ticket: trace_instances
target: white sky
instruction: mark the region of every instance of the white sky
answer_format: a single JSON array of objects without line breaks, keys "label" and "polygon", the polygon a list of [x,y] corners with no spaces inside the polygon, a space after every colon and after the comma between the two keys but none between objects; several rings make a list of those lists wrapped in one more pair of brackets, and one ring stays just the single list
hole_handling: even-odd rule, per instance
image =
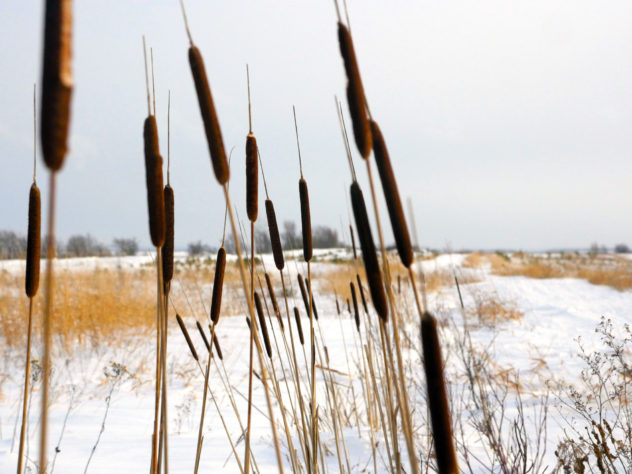
[{"label": "white sky", "polygon": [[[413,198],[421,244],[436,247],[537,249],[588,246],[593,240],[610,246],[622,240],[632,244],[632,159],[632,3],[628,1],[462,1],[364,1],[349,3],[356,50],[371,110],[386,137],[402,198]],[[216,246],[221,237],[223,198],[211,167],[187,58],[188,45],[177,0],[79,1],[75,2],[74,59],[75,88],[72,106],[71,149],[59,178],[57,233],[62,237],[86,232],[109,244],[114,237],[134,236],[144,245],[149,243],[142,148],[142,124],[147,112],[141,42],[142,33],[154,49],[159,129],[165,161],[167,89],[172,91],[171,174],[176,200],[176,246],[199,240]],[[227,148],[235,147],[231,188],[240,216],[244,219],[244,148],[248,126],[245,63],[250,64],[255,130],[279,222],[300,219],[298,200],[298,166],[291,111],[292,103],[297,106],[305,174],[309,184],[313,223],[340,227],[340,220],[348,221],[345,200],[350,180],[334,107],[334,94],[344,97],[345,78],[337,42],[335,12],[332,1],[249,1],[213,2],[188,0],[187,7],[194,40],[203,53]],[[0,228],[25,233],[32,153],[32,83],[40,80],[43,2],[4,0],[0,4],[0,203]],[[354,159],[368,201],[365,169],[354,146]],[[40,165],[39,182],[46,206],[47,172]],[[265,225],[261,184],[260,223]]]}]

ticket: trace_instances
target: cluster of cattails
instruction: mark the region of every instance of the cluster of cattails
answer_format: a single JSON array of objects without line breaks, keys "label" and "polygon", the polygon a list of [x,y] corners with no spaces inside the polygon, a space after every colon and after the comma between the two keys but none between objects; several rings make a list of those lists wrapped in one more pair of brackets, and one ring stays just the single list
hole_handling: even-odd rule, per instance
[{"label": "cluster of cattails", "polygon": [[[320,432],[325,413],[332,422],[340,471],[351,471],[343,426],[350,421],[340,414],[341,388],[335,382],[326,341],[319,322],[311,268],[313,256],[309,192],[304,174],[295,108],[293,112],[299,162],[298,201],[301,216],[303,261],[308,273],[304,276],[296,264],[297,283],[309,323],[309,334],[303,331],[301,312],[288,298],[285,263],[274,205],[268,193],[258,142],[253,133],[249,70],[248,75],[249,126],[245,146],[246,189],[246,213],[251,225],[249,276],[246,272],[228,187],[230,173],[217,112],[200,49],[193,43],[183,4],[182,9],[189,42],[188,58],[214,174],[223,192],[235,245],[250,330],[250,353],[248,411],[245,423],[234,401],[232,388],[224,367],[218,336],[226,258],[223,242],[217,254],[208,325],[196,321],[196,327],[207,350],[206,366],[180,315],[175,318],[204,380],[194,471],[198,472],[202,453],[207,398],[215,403],[236,461],[242,473],[258,470],[251,448],[253,373],[262,382],[279,471],[285,470],[274,416],[280,412],[292,469],[316,473],[323,470],[324,450]],[[426,305],[424,288],[418,289],[413,269],[414,255],[395,176],[384,137],[376,121],[371,116],[349,25],[342,23],[337,2],[338,38],[346,79],[346,94],[355,145],[367,169],[378,237],[376,245],[364,193],[358,183],[341,106],[336,106],[351,174],[350,197],[359,249],[358,253],[353,225],[349,224],[354,258],[352,263],[355,278],[349,282],[347,305],[355,330],[350,334],[359,349],[362,395],[371,438],[373,462],[377,471],[376,440],[378,430],[382,430],[390,470],[420,472],[400,340],[400,309],[393,295],[390,269],[377,206],[370,157],[373,152],[400,260],[408,272],[417,306],[437,470],[442,473],[457,472],[437,324]],[[174,276],[175,198],[167,170],[167,186],[163,181],[163,159],[160,150],[154,91],[152,104],[146,55],[145,66],[148,114],[143,125],[145,179],[150,238],[156,250],[156,361],[155,404],[150,473],[168,472],[167,342],[170,287]],[[72,1],[46,0],[44,59],[42,81],[41,132],[43,158],[51,173],[47,271],[44,322],[44,368],[40,456],[40,473],[46,469],[48,386],[54,245],[55,174],[61,169],[66,154],[72,87],[71,62]],[[41,202],[34,175],[29,197],[27,266],[25,288],[30,305],[27,340],[26,373],[18,473],[22,472],[33,300],[38,290]],[[258,217],[259,173],[263,175],[266,196],[265,210],[275,267],[279,273],[283,300],[278,299],[273,278],[264,268],[265,292],[255,264],[254,225]],[[213,366],[225,387],[245,441],[243,457],[236,451],[239,440],[231,435],[213,395],[209,381]],[[410,466],[405,469],[399,442],[403,433]],[[317,372],[321,373],[325,391],[317,392]],[[361,413],[355,406],[355,418],[359,428]],[[302,351],[305,370],[301,370],[299,359]],[[341,307],[336,294],[336,309],[341,316]],[[213,365],[213,346],[219,360]],[[367,284],[371,305],[364,294]],[[257,280],[261,291],[254,289]]]}]

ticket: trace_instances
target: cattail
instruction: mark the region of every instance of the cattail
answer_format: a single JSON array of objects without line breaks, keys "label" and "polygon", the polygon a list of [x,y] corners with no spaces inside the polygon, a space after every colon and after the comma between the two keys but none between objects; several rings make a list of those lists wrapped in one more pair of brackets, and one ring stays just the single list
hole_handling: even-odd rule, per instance
[{"label": "cattail", "polygon": [[358,304],[355,289],[353,282],[350,282],[350,290],[353,302],[354,309],[354,313],[355,321],[358,332],[360,331],[360,319],[359,315]]},{"label": "cattail", "polygon": [[246,148],[246,199],[248,219],[252,222],[257,221],[258,211],[258,161],[257,144],[255,136],[251,133],[247,135]]},{"label": "cattail", "polygon": [[350,315],[351,313],[351,311],[350,302],[348,298],[346,300],[347,307],[347,311],[348,311]]},{"label": "cattail", "polygon": [[173,277],[174,265],[174,192],[172,187],[168,184],[164,189],[165,223],[166,227],[165,232],[165,241],[162,252],[163,260],[163,280],[165,287],[169,284]]},{"label": "cattail", "polygon": [[342,314],[341,313],[339,302],[336,294],[335,300],[337,312],[338,315]]},{"label": "cattail", "polygon": [[352,244],[354,259],[357,259],[357,255],[356,246],[355,237],[352,225],[350,224],[349,226]]},{"label": "cattail", "polygon": [[[301,293],[304,303],[306,309],[306,313],[309,315],[310,313],[309,300],[304,281],[302,275],[298,274],[298,280]],[[312,297],[312,313],[315,319],[318,320],[318,316],[316,308],[314,302],[313,295]]]},{"label": "cattail", "polygon": [[358,149],[363,158],[367,159],[370,153],[372,144],[371,131],[366,112],[365,100],[365,96],[351,36],[348,30],[340,21],[338,24],[338,36],[341,54],[343,59],[348,81],[347,88],[347,97],[349,105],[349,109],[352,121],[354,136]]},{"label": "cattail", "polygon": [[[313,286],[312,289],[312,297],[311,301],[312,307],[312,311],[314,315],[315,319],[319,320],[318,319],[318,314],[314,299],[313,292]],[[310,286],[310,282],[308,278],[306,276],[305,279],[306,288],[309,288]]]},{"label": "cattail", "polygon": [[368,308],[366,300],[362,283],[359,274],[356,274],[356,278],[359,291],[361,299],[365,313],[369,314],[368,313]]},{"label": "cattail", "polygon": [[301,178],[299,180],[299,188],[301,212],[302,232],[304,258],[307,263],[311,260],[313,252],[312,245],[312,241],[311,222],[309,201],[308,188],[305,179]]},{"label": "cattail", "polygon": [[401,294],[401,275],[398,274],[397,279],[398,294]]},{"label": "cattail", "polygon": [[199,322],[199,321],[196,320],[196,325],[199,332],[208,351],[210,352],[210,346],[207,338],[205,334],[204,330]]},{"label": "cattail", "polygon": [[25,287],[27,297],[32,298],[37,294],[39,282],[40,270],[41,229],[41,205],[40,190],[34,182],[30,188],[29,199],[28,226]]},{"label": "cattail", "polygon": [[267,329],[267,325],[265,319],[260,298],[258,292],[255,291],[254,294],[255,304],[258,316],[260,327],[262,333],[267,354],[271,359],[271,347]]},{"label": "cattail", "polygon": [[67,139],[69,126],[70,104],[73,84],[71,67],[72,19],[72,2],[68,0],[47,0],[45,6],[45,22],[42,86],[41,123],[41,137],[44,160],[51,171],[58,171],[62,166],[67,150]]},{"label": "cattail", "polygon": [[375,161],[378,169],[393,231],[399,255],[403,265],[408,269],[413,261],[413,251],[403,209],[389,155],[384,139],[378,124],[374,121],[370,121]]},{"label": "cattail", "polygon": [[299,311],[297,307],[294,307],[294,312],[299,340],[301,345],[304,345],[304,339],[301,322],[300,319],[300,315]]},{"label": "cattail", "polygon": [[199,104],[213,167],[216,178],[221,185],[226,184],[229,178],[229,170],[219,123],[210,89],[202,56],[199,50],[196,46],[190,45],[188,56]]},{"label": "cattail", "polygon": [[146,181],[150,234],[153,245],[160,248],[164,245],[166,229],[164,200],[163,191],[162,158],[159,153],[158,140],[158,134],[155,116],[151,115],[145,119],[144,126],[144,138]]},{"label": "cattail", "polygon": [[184,324],[181,318],[178,314],[176,314],[176,318],[179,326],[184,336],[193,357],[196,361],[199,360],[198,355],[192,342],[189,335],[185,325]]},{"label": "cattail", "polygon": [[272,304],[274,312],[277,317],[281,330],[284,330],[284,327],[276,297],[272,284],[269,274],[266,272],[264,275]]},{"label": "cattail", "polygon": [[371,231],[363,195],[358,183],[355,180],[351,186],[351,200],[363,257],[366,275],[374,306],[378,314],[383,321],[387,321],[388,317],[388,307],[375,247]]},{"label": "cattail", "polygon": [[284,267],[284,259],[278,227],[273,203],[270,199],[266,199],[265,203],[268,226],[271,245],[276,268],[281,271]]},{"label": "cattail", "polygon": [[211,304],[210,317],[214,325],[217,323],[220,316],[223,284],[226,261],[226,252],[223,246],[219,248],[217,255],[216,264]]},{"label": "cattail", "polygon": [[216,351],[216,353],[219,358],[219,359],[223,361],[223,356],[220,345],[219,344],[217,334],[214,334],[213,341],[214,346]]},{"label": "cattail", "polygon": [[450,412],[447,400],[443,370],[443,363],[440,344],[438,337],[436,320],[430,313],[426,312],[422,315],[421,332],[427,388],[429,411],[430,410],[435,450],[439,473],[458,473],[458,467],[453,442]]}]

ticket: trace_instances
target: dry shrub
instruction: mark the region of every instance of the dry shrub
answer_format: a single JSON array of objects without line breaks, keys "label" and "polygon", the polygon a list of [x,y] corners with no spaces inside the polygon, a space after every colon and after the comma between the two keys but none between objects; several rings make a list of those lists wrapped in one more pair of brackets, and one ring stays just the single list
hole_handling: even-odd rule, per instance
[{"label": "dry shrub", "polygon": [[463,267],[470,268],[477,268],[482,266],[485,262],[485,257],[479,252],[475,252],[467,255],[462,264]]},{"label": "dry shrub", "polygon": [[491,295],[482,296],[474,294],[475,306],[468,311],[470,315],[476,317],[479,323],[485,325],[494,325],[508,321],[513,321],[521,319],[524,314],[513,303],[502,301]]}]

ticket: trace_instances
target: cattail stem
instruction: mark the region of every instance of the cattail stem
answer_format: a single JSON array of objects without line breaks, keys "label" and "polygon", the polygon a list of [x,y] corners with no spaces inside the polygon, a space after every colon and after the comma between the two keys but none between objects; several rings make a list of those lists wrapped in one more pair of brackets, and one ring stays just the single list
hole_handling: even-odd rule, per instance
[{"label": "cattail stem", "polygon": [[43,323],[43,335],[44,343],[41,408],[40,450],[39,469],[39,474],[46,474],[46,462],[48,418],[49,378],[51,367],[51,357],[50,353],[51,339],[51,319],[53,312],[53,263],[55,256],[55,239],[54,235],[55,223],[55,196],[56,172],[51,171],[49,185],[49,198],[47,248],[46,284],[45,293],[45,303]]},{"label": "cattail stem", "polygon": [[25,375],[22,420],[20,435],[17,474],[22,474],[23,470],[25,437],[26,433],[26,426],[28,403],[29,386],[30,376],[31,352],[32,319],[33,309],[33,297],[29,297],[29,308],[27,334],[27,339],[25,363]]},{"label": "cattail stem", "polygon": [[[212,355],[212,351],[209,351],[206,370],[205,372],[204,389],[202,403],[202,408],[200,421],[199,426],[198,438],[196,452],[195,466],[194,470],[194,474],[198,474],[199,465],[201,454],[203,439],[203,431],[205,414],[206,404],[206,396],[208,384],[208,380],[211,366]],[[211,332],[211,342],[215,334],[215,325],[213,325]]]},{"label": "cattail stem", "polygon": [[[223,186],[224,194],[229,216],[237,254],[237,259],[245,298],[248,304],[248,309],[251,321],[256,325],[254,310],[249,294],[244,265],[241,253],[241,247],[239,243],[237,228],[229,194],[228,187],[224,184]],[[255,337],[255,342],[257,346],[262,375],[262,381],[264,388],[273,438],[277,462],[280,473],[284,473],[280,447],[276,431],[272,406],[267,384],[267,372],[264,364],[259,341]]]},{"label": "cattail stem", "polygon": [[154,425],[152,441],[152,449],[151,470],[152,474],[157,473],[159,442],[159,430],[160,408],[162,368],[161,370],[162,354],[161,350],[162,342],[162,312],[164,301],[163,291],[164,289],[162,276],[162,251],[161,247],[156,247],[157,256],[156,260],[157,278],[156,277],[157,285],[156,328],[156,369],[155,392]]},{"label": "cattail stem", "polygon": [[[250,338],[248,392],[247,426],[245,438],[245,449],[244,464],[245,474],[249,474],[250,464],[250,447],[251,429],[252,407],[252,387],[253,377],[254,343],[255,333],[253,324],[250,329]],[[250,304],[254,305],[254,221],[251,221],[251,249],[250,272]],[[251,316],[251,321],[254,320]]]},{"label": "cattail stem", "polygon": [[[402,421],[409,458],[413,474],[419,474],[419,467],[413,438],[412,425],[412,421],[405,381],[405,375],[401,350],[401,344],[399,336],[398,320],[399,314],[395,305],[392,290],[389,264],[381,226],[374,183],[371,168],[370,161],[366,160],[367,171],[375,215],[383,262],[383,270],[386,282],[386,293],[391,308],[393,324],[393,334],[394,336],[399,376],[395,375],[394,379],[399,380],[399,384],[396,383],[396,392],[399,403],[401,407]],[[395,366],[393,370],[395,373]]]}]

